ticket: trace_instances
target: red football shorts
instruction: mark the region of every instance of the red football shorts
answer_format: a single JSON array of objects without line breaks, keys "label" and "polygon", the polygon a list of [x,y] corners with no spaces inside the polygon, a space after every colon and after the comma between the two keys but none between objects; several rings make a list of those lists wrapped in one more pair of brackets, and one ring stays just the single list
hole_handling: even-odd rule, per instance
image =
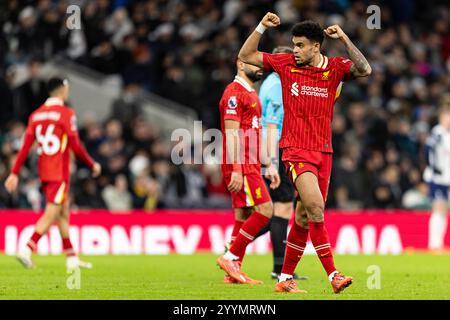
[{"label": "red football shorts", "polygon": [[288,176],[294,185],[297,177],[306,172],[310,172],[317,176],[319,186],[324,202],[326,202],[328,191],[332,167],[332,153],[328,153],[313,151],[292,147],[283,149],[283,157],[282,159],[287,171]]},{"label": "red football shorts", "polygon": [[[234,208],[252,207],[261,204],[271,201],[271,199],[265,183],[261,175],[256,173],[254,174],[243,175],[244,181],[242,189],[238,192],[231,192],[232,206]],[[228,176],[224,176],[224,181],[227,187],[231,180],[231,175],[226,175]]]},{"label": "red football shorts", "polygon": [[42,185],[43,191],[45,195],[47,203],[59,204],[63,204],[68,198],[69,190],[69,183],[64,181],[53,181],[49,182],[43,182]]}]

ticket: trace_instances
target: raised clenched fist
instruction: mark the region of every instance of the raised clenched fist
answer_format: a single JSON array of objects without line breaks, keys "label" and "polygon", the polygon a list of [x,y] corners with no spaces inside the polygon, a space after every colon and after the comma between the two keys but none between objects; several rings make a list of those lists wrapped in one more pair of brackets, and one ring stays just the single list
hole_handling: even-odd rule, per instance
[{"label": "raised clenched fist", "polygon": [[272,27],[277,27],[281,23],[280,19],[276,14],[269,12],[263,17],[263,18],[261,21],[262,25],[267,28]]},{"label": "raised clenched fist", "polygon": [[334,26],[330,26],[324,30],[325,34],[331,38],[334,39],[339,39],[344,37],[345,35],[344,31],[343,31],[339,25],[332,25]]}]

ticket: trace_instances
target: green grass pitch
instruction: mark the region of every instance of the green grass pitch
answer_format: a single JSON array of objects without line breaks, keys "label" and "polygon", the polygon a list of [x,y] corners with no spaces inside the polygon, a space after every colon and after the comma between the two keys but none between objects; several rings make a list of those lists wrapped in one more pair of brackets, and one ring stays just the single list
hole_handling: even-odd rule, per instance
[{"label": "green grass pitch", "polygon": [[[299,282],[301,288],[307,290],[308,294],[281,294],[272,292],[275,282],[269,278],[272,260],[270,255],[261,256],[253,255],[245,257],[243,270],[253,277],[265,281],[264,285],[253,286],[245,285],[227,285],[222,283],[224,273],[214,264],[217,256],[210,254],[155,256],[101,256],[84,258],[94,264],[94,270],[82,270],[80,278],[80,289],[68,289],[66,283],[69,276],[65,269],[65,258],[61,256],[38,256],[34,258],[37,268],[33,270],[25,270],[13,257],[0,255],[0,299],[159,299],[163,300],[178,299],[208,300],[215,299],[321,299],[450,299],[450,255],[437,256],[417,253],[397,256],[336,256],[336,263],[340,270],[354,277],[354,283],[342,293],[338,295],[332,293],[332,289],[316,256],[304,256],[297,270],[300,274],[309,276],[310,280]],[[369,265],[378,266],[380,271],[381,289],[369,289],[367,285],[368,279],[372,274],[367,272]]]}]

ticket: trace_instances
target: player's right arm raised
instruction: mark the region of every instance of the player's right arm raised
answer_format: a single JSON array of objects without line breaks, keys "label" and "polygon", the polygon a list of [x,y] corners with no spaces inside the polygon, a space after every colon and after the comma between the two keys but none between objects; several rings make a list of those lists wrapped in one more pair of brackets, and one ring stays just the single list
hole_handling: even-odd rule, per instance
[{"label": "player's right arm raised", "polygon": [[258,51],[258,46],[263,32],[268,28],[273,27],[277,27],[281,22],[279,17],[275,13],[268,12],[263,18],[258,26],[247,39],[241,48],[239,53],[238,58],[244,62],[250,64],[260,67],[263,67],[263,57],[262,52]]}]

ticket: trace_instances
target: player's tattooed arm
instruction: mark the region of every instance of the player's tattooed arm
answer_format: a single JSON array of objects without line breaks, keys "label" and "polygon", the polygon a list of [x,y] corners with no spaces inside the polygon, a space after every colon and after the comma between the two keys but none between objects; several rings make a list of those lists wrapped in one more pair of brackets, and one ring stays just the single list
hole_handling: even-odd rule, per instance
[{"label": "player's tattooed arm", "polygon": [[350,70],[354,77],[365,77],[370,75],[372,71],[371,67],[364,55],[361,52],[353,43],[347,35],[343,31],[338,25],[333,25],[324,30],[326,35],[333,39],[337,39],[341,40],[344,44],[346,48],[349,55],[350,59],[353,63]]},{"label": "player's tattooed arm", "polygon": [[364,55],[360,52],[360,51],[351,41],[347,36],[348,42],[346,42],[346,46],[349,56],[353,63],[350,70],[352,74],[356,77],[365,77],[370,75],[372,71],[371,67]]},{"label": "player's tattooed arm", "polygon": [[258,51],[258,46],[263,33],[267,28],[279,26],[280,22],[280,18],[276,14],[268,12],[263,18],[257,28],[250,35],[245,42],[241,48],[239,53],[238,58],[245,63],[251,64],[259,67],[263,67],[263,57],[262,52]]}]

